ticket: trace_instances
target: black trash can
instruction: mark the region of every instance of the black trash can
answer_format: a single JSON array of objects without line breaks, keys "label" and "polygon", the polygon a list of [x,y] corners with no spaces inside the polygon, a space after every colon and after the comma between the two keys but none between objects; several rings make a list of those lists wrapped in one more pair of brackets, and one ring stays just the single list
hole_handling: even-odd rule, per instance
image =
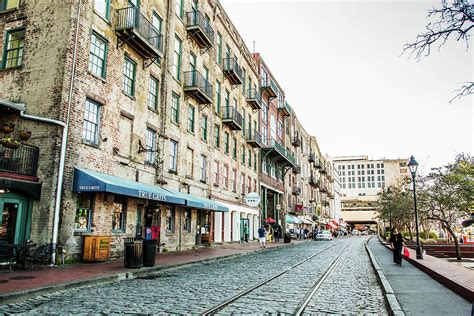
[{"label": "black trash can", "polygon": [[155,264],[156,248],[157,244],[157,240],[145,240],[143,243],[143,265],[147,267],[153,267]]},{"label": "black trash can", "polygon": [[138,238],[128,237],[124,239],[124,246],[125,250],[124,263],[124,268],[141,268],[143,265],[143,238]]},{"label": "black trash can", "polygon": [[284,243],[291,243],[291,235],[289,233],[285,233],[284,238]]}]

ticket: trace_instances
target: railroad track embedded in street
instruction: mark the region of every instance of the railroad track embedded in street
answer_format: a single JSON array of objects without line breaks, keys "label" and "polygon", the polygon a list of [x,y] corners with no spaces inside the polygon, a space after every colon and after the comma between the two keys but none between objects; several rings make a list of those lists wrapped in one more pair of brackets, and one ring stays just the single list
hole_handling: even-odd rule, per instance
[{"label": "railroad track embedded in street", "polygon": [[[234,302],[239,299],[246,296],[250,293],[254,291],[300,266],[309,261],[318,255],[344,242],[345,241],[340,241],[313,254],[307,258],[262,281],[240,292],[223,302],[208,309],[201,313],[201,315],[214,315]],[[295,313],[297,315],[301,315],[308,304],[315,295],[328,276],[341,259],[345,251],[350,245],[346,245],[336,258],[332,262],[315,284],[311,287],[310,291],[306,294],[301,302],[297,306]]]}]

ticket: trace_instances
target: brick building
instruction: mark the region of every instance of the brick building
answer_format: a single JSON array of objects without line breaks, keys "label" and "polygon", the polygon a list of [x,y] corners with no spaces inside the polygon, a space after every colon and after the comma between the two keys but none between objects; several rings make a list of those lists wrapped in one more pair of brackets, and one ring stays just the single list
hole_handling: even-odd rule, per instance
[{"label": "brick building", "polygon": [[[291,140],[294,127],[289,124],[294,112],[285,100],[284,92],[259,54],[251,54],[243,40],[218,1],[98,0],[53,0],[42,4],[23,0],[2,0],[0,4],[0,81],[0,114],[4,129],[0,146],[0,205],[9,216],[3,219],[2,239],[17,243],[30,239],[39,244],[57,242],[65,248],[68,256],[81,256],[84,236],[111,236],[111,256],[122,256],[124,236],[158,237],[168,250],[179,250],[214,242],[238,242],[243,238],[242,229],[248,224],[252,240],[263,218],[271,217],[283,221],[291,203],[283,179],[294,175],[289,170],[296,167],[295,147]],[[245,197],[250,191],[262,195],[261,209],[246,206]],[[303,200],[309,211],[311,194],[306,189]],[[306,140],[310,145],[303,148],[311,152],[311,140]]]}]

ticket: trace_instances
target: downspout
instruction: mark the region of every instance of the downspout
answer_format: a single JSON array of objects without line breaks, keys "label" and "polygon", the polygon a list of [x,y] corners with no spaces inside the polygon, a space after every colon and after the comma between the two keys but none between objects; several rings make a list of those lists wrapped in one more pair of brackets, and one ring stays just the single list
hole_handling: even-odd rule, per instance
[{"label": "downspout", "polygon": [[20,113],[20,117],[30,120],[61,126],[63,129],[61,144],[60,159],[57,183],[55,204],[53,222],[52,245],[53,243],[52,252],[51,265],[55,265],[57,245],[58,241],[60,211],[62,194],[62,189],[64,177],[64,171],[67,143],[67,139],[69,127],[70,115],[72,104],[72,96],[75,78],[76,62],[79,27],[79,22],[82,0],[79,0],[77,13],[74,45],[73,50],[73,56],[71,76],[68,99],[68,105],[66,115],[66,123],[58,120],[34,116],[26,114],[22,110]]}]

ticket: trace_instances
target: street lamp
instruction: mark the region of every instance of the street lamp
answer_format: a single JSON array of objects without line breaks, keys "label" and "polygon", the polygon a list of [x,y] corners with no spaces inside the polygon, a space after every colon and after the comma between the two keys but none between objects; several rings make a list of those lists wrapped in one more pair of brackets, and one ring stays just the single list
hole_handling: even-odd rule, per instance
[{"label": "street lamp", "polygon": [[419,240],[419,236],[418,217],[417,209],[416,192],[416,185],[415,178],[418,166],[418,164],[414,158],[414,156],[412,155],[408,164],[412,177],[413,183],[414,208],[415,212],[415,218],[416,240],[416,258],[419,259],[423,259],[422,251]]}]

